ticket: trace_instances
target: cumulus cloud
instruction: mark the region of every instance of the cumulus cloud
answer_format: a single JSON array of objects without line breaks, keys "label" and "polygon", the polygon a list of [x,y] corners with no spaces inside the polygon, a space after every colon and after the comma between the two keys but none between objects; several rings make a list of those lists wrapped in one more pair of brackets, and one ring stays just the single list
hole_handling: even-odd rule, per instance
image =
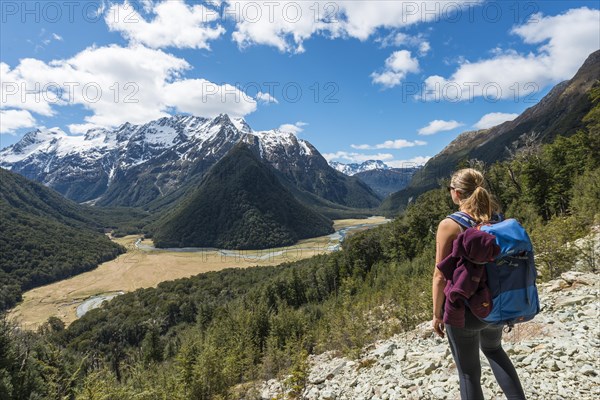
[{"label": "cumulus cloud", "polygon": [[419,71],[419,63],[417,59],[412,57],[411,52],[406,50],[399,50],[391,54],[386,60],[384,70],[381,72],[375,72],[371,74],[371,76],[373,83],[380,84],[386,88],[391,88],[400,84],[408,73],[415,73]]},{"label": "cumulus cloud", "polygon": [[4,110],[0,110],[0,133],[5,134],[15,134],[16,129],[34,127],[36,124],[36,120],[31,114],[31,113],[25,110],[16,110],[12,109],[6,110],[2,109]]},{"label": "cumulus cloud", "polygon": [[146,13],[150,13],[152,10],[154,6],[154,2],[151,0],[141,0],[139,1],[143,8]]},{"label": "cumulus cloud", "polygon": [[386,47],[395,46],[395,47],[406,46],[417,48],[420,56],[424,56],[430,51],[431,47],[430,43],[426,40],[423,34],[421,33],[417,35],[411,35],[401,32],[394,32],[382,38],[375,39],[376,42],[380,42],[382,47]]},{"label": "cumulus cloud", "polygon": [[379,28],[395,29],[414,25],[418,23],[438,20],[451,12],[451,8],[470,7],[477,4],[480,0],[472,1],[437,1],[432,5],[424,2],[404,1],[381,1],[375,6],[369,1],[340,0],[335,2],[327,1],[283,1],[273,2],[239,1],[228,1],[224,14],[237,23],[232,37],[239,47],[254,45],[266,45],[275,47],[281,51],[300,53],[305,51],[304,42],[314,35],[322,35],[330,38],[349,37],[365,41]]},{"label": "cumulus cloud", "polygon": [[300,121],[299,121],[294,124],[283,124],[277,129],[282,132],[293,133],[295,136],[304,130],[304,126],[308,125],[308,123]]},{"label": "cumulus cloud", "polygon": [[209,42],[218,38],[226,31],[222,26],[214,23],[220,17],[218,11],[201,4],[187,6],[183,0],[166,0],[157,4],[147,1],[142,4],[145,10],[154,14],[154,19],[148,21],[141,16],[130,2],[126,1],[122,4],[113,4],[105,14],[105,20],[110,30],[119,32],[127,39],[133,43],[140,43],[152,48],[174,47],[183,48],[210,49]]},{"label": "cumulus cloud", "polygon": [[231,85],[213,83],[203,79],[186,79],[182,77],[183,73],[192,68],[185,60],[159,50],[151,49],[141,45],[126,47],[112,45],[103,47],[90,47],[68,59],[47,62],[30,58],[22,59],[12,70],[7,63],[0,63],[0,77],[3,93],[1,106],[25,110],[47,116],[55,115],[59,106],[81,105],[91,112],[81,123],[70,125],[75,133],[93,127],[112,127],[126,122],[139,123],[169,115],[169,111],[185,112],[201,116],[215,116],[222,112],[235,116],[244,116],[256,110],[256,101]]},{"label": "cumulus cloud", "polygon": [[188,113],[195,115],[210,116],[216,116],[222,113],[225,113],[233,117],[240,117],[250,113],[256,110],[256,101],[235,87],[229,84],[216,84],[204,79],[182,79],[165,85],[165,90],[163,99],[165,103],[173,107],[178,111]]},{"label": "cumulus cloud", "polygon": [[99,128],[100,126],[96,124],[90,123],[82,123],[80,124],[68,124],[69,132],[73,134],[84,134],[90,130],[92,129]]},{"label": "cumulus cloud", "polygon": [[272,103],[277,104],[280,102],[275,98],[271,94],[262,92],[259,91],[256,95],[256,100],[264,104],[268,104]]},{"label": "cumulus cloud", "polygon": [[503,50],[497,48],[492,51],[493,57],[473,62],[464,60],[448,79],[438,75],[429,76],[425,81],[427,95],[422,97],[431,100],[464,101],[481,96],[492,101],[500,99],[521,99],[538,91],[550,84],[554,84],[572,77],[590,53],[600,48],[600,10],[583,7],[569,10],[562,14],[554,16],[532,15],[528,23],[512,28],[511,33],[521,38],[524,43],[538,46],[535,52],[520,53],[512,49]]},{"label": "cumulus cloud", "polygon": [[359,145],[352,144],[351,147],[355,149],[363,150],[380,149],[398,149],[417,146],[424,145],[428,143],[420,140],[410,141],[403,139],[397,139],[395,140],[388,140],[382,143],[374,145],[363,144]]},{"label": "cumulus cloud", "polygon": [[426,126],[418,130],[418,135],[432,135],[439,132],[452,130],[465,124],[458,122],[454,120],[447,121],[443,120],[433,120]]},{"label": "cumulus cloud", "polygon": [[473,125],[474,128],[481,129],[485,129],[493,127],[507,121],[511,121],[520,115],[516,113],[508,113],[492,112],[494,113],[489,113],[483,116],[478,122]]}]

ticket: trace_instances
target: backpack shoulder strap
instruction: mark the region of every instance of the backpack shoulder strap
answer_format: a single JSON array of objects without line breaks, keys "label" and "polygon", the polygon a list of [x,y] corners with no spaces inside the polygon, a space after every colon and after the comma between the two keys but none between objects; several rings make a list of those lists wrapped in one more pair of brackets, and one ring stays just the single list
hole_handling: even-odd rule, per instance
[{"label": "backpack shoulder strap", "polygon": [[464,212],[460,211],[456,212],[447,216],[447,218],[449,218],[453,220],[463,227],[468,228],[477,226],[477,222],[468,214]]},{"label": "backpack shoulder strap", "polygon": [[492,221],[497,222],[501,222],[505,220],[504,214],[500,212],[495,212],[492,217]]}]

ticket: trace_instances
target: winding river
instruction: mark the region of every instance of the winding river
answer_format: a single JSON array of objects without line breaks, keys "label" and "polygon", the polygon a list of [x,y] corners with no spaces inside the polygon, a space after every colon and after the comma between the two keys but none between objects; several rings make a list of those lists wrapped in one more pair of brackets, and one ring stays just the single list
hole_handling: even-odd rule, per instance
[{"label": "winding river", "polygon": [[93,296],[86,300],[76,308],[76,312],[77,318],[81,318],[84,315],[89,311],[96,308],[100,307],[104,301],[108,301],[119,295],[126,293],[120,290],[119,292],[110,293]]},{"label": "winding river", "polygon": [[[262,260],[282,255],[288,250],[286,249],[273,251],[273,249],[264,250],[265,254],[253,254],[247,254],[247,251],[218,249],[218,248],[197,247],[175,248],[157,248],[149,244],[142,243],[143,239],[139,237],[135,243],[135,248],[139,250],[146,251],[173,252],[193,253],[202,252],[216,252],[225,257],[243,257],[249,259]],[[327,236],[329,240],[326,251],[339,251],[342,243],[348,234],[353,231],[371,228],[387,223],[392,220],[386,219],[382,221],[360,223],[344,227]],[[322,250],[318,248],[303,247],[303,250]],[[371,220],[378,217],[368,217],[367,221]]]}]

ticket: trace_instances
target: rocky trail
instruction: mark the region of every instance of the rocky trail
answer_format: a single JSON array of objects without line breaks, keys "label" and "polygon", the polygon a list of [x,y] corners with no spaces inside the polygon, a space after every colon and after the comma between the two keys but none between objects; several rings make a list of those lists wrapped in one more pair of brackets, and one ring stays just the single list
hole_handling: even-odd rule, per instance
[{"label": "rocky trail", "polygon": [[[517,369],[528,399],[600,399],[600,305],[599,300],[600,274],[569,271],[556,280],[538,285],[542,311],[533,321],[517,325],[513,331],[504,335],[504,347]],[[421,324],[415,329],[372,344],[365,348],[360,359],[352,360],[337,356],[332,352],[309,356],[310,371],[307,384],[300,398],[307,399],[389,400],[394,399],[459,399],[459,385],[456,370],[447,340],[435,336],[428,321]],[[504,399],[485,357],[481,352],[482,383],[485,399]],[[260,394],[263,399],[283,398],[286,390],[283,381],[273,380],[263,382]]]}]

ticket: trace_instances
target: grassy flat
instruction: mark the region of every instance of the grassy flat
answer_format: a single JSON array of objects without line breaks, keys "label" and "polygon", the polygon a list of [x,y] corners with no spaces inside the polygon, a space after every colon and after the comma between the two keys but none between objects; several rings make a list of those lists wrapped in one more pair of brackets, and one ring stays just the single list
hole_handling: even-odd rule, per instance
[{"label": "grassy flat", "polygon": [[[96,269],[55,283],[33,289],[24,293],[22,302],[9,312],[9,318],[16,319],[24,329],[35,329],[51,316],[57,316],[68,325],[76,319],[76,308],[87,299],[93,296],[120,291],[129,292],[139,288],[155,287],[161,282],[191,276],[210,271],[216,271],[232,267],[246,268],[261,265],[275,265],[285,262],[307,258],[331,251],[330,247],[339,242],[330,239],[328,235],[302,240],[292,246],[262,250],[250,250],[228,251],[225,256],[221,250],[186,252],[141,250],[136,248],[135,243],[140,236],[132,235],[113,239],[117,243],[124,245],[127,249],[126,253],[111,261],[103,263]],[[375,225],[385,223],[385,217],[373,217],[368,219],[347,219],[334,221],[334,228],[338,230],[362,224]],[[141,243],[151,244],[151,240],[146,240]]]}]

